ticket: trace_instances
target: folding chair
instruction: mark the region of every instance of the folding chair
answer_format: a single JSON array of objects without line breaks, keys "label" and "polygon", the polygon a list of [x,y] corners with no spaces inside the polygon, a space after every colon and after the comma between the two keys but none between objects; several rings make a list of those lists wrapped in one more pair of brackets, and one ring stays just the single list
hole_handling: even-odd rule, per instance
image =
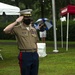
[{"label": "folding chair", "polygon": [[[2,54],[0,53],[0,58],[3,60]],[[1,48],[0,47],[0,52],[1,52]]]}]

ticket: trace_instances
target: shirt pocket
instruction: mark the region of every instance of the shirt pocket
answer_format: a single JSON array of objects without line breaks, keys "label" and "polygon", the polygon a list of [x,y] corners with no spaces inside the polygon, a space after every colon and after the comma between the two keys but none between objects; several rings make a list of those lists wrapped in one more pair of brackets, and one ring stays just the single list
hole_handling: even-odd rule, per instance
[{"label": "shirt pocket", "polygon": [[32,34],[33,43],[34,41],[36,44],[37,40],[37,35],[36,34]]},{"label": "shirt pocket", "polygon": [[20,35],[21,36],[25,37],[28,36],[28,32],[21,32]]}]

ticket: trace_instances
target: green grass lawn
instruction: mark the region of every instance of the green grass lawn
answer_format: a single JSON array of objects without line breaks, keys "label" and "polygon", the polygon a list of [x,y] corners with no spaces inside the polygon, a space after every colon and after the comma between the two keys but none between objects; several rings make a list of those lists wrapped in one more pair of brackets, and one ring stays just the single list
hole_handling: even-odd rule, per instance
[{"label": "green grass lawn", "polygon": [[[58,53],[54,53],[52,52],[54,49],[54,47],[49,46],[46,48],[47,56],[46,57],[40,58],[39,65],[39,75],[75,75],[75,49],[73,46],[71,49],[71,46],[67,52],[65,49],[65,48],[58,47],[59,52]],[[0,75],[20,75],[20,71],[17,57],[19,52],[17,48],[17,45],[13,44],[15,45],[11,45],[5,44],[7,45],[1,45],[0,43],[0,48],[2,48],[2,51],[1,52],[4,59],[5,60],[1,60],[0,58]],[[53,44],[53,42],[49,42],[49,40],[47,43]],[[4,42],[9,42],[7,41],[3,41]],[[12,42],[12,41],[8,41],[10,42]],[[1,41],[2,43],[2,39]],[[72,42],[71,44],[73,44]]]}]

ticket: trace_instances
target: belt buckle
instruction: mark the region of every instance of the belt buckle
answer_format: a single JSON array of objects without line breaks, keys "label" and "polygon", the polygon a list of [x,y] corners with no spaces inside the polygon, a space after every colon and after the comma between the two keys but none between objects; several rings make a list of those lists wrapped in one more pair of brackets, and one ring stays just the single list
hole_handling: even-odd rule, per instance
[{"label": "belt buckle", "polygon": [[35,52],[36,51],[32,49],[31,52]]}]

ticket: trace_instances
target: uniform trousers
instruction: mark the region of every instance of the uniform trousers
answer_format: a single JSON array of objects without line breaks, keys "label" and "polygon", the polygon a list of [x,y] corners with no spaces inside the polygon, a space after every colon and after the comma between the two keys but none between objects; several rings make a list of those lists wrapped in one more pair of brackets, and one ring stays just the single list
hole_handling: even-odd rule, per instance
[{"label": "uniform trousers", "polygon": [[38,71],[39,63],[39,57],[37,52],[20,52],[18,57],[19,61],[20,69],[21,71],[21,75],[38,75]]}]

